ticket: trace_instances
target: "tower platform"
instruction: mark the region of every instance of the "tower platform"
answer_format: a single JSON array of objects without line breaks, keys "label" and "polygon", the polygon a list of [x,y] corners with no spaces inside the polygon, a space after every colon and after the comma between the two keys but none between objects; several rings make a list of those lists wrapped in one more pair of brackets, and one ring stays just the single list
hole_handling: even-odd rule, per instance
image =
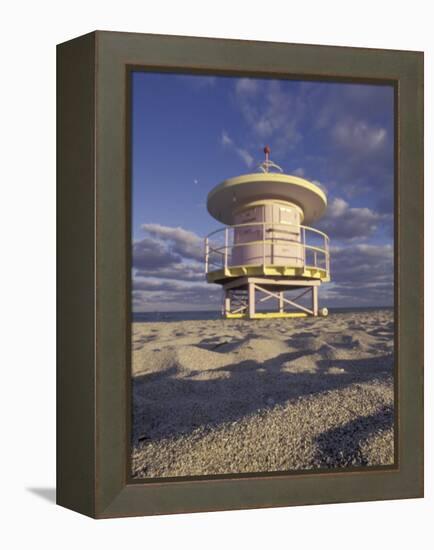
[{"label": "tower platform", "polygon": [[[242,277],[228,282],[223,285],[224,295],[224,314],[226,318],[233,319],[247,318],[252,319],[285,318],[316,316],[320,313],[325,316],[328,312],[324,309],[319,312],[318,303],[318,288],[320,284],[319,280],[306,281],[306,279],[284,279],[264,277]],[[257,306],[271,300],[277,305],[276,311],[259,311]],[[311,307],[309,307],[300,303],[300,299],[309,295]]]}]

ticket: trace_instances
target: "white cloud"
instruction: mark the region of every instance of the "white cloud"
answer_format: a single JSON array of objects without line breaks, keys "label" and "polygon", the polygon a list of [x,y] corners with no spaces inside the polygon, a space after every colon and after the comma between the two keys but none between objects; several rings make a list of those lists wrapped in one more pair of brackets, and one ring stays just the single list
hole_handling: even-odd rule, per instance
[{"label": "white cloud", "polygon": [[385,145],[387,138],[387,132],[385,128],[371,125],[361,120],[356,120],[352,118],[347,118],[336,123],[332,129],[331,134],[335,144],[341,148],[362,154],[370,153],[379,150]]},{"label": "white cloud", "polygon": [[241,78],[237,79],[235,87],[236,93],[240,95],[245,94],[255,94],[258,90],[258,85],[257,81],[251,78]]},{"label": "white cloud", "polygon": [[295,169],[292,173],[297,176],[302,177],[305,175],[305,172],[303,168],[299,167],[300,168]]},{"label": "white cloud", "polygon": [[322,298],[336,305],[343,305],[347,307],[366,306],[388,306],[393,305],[394,273],[394,253],[392,245],[355,244],[350,246],[340,247],[332,247],[330,251],[331,255],[331,271],[332,283],[325,286],[321,292]]},{"label": "white cloud", "polygon": [[236,151],[239,156],[243,160],[247,167],[251,167],[253,165],[254,159],[250,153],[245,149],[237,148]]},{"label": "white cloud", "polygon": [[346,240],[361,239],[369,237],[376,231],[378,224],[384,216],[368,208],[358,208],[350,207],[348,203],[342,198],[336,198],[331,201],[328,207],[324,218],[317,224],[319,228],[333,238]]},{"label": "white cloud", "polygon": [[147,237],[141,240],[133,242],[132,249],[133,266],[138,269],[161,268],[166,268],[175,264],[181,261],[180,255],[169,249],[160,242],[154,239]]},{"label": "white cloud", "polygon": [[329,206],[328,209],[328,213],[330,217],[334,218],[342,216],[347,210],[348,210],[349,206],[347,202],[341,198],[335,198]]},{"label": "white cloud", "polygon": [[207,284],[208,283],[184,285],[171,281],[148,280],[141,282],[137,281],[136,286],[140,287],[132,292],[133,306],[134,311],[174,311],[178,310],[185,311],[190,310],[213,309],[218,310],[221,303],[221,290],[217,285]]},{"label": "white cloud", "polygon": [[241,159],[246,166],[250,168],[254,164],[254,160],[253,156],[245,149],[237,146],[232,138],[228,134],[226,131],[223,131],[221,137],[221,143],[223,147],[229,148],[235,152]]},{"label": "white cloud", "polygon": [[155,310],[179,310],[215,308],[220,295],[219,288],[206,282],[204,263],[203,239],[193,232],[179,227],[173,227],[156,224],[143,224],[142,229],[149,235],[140,241],[133,243],[133,276],[132,280],[133,300],[133,307],[135,311]]},{"label": "white cloud", "polygon": [[134,291],[139,291],[141,290],[149,292],[162,291],[176,291],[183,292],[187,290],[191,290],[203,288],[209,289],[208,283],[206,281],[194,283],[172,280],[164,280],[156,278],[135,278],[133,287]]},{"label": "white cloud", "polygon": [[233,144],[233,142],[231,138],[229,136],[226,131],[223,131],[222,133],[221,140],[221,144],[224,146],[229,146]]},{"label": "white cloud", "polygon": [[[302,95],[283,90],[278,80],[264,81],[255,80],[248,85],[246,83],[236,84],[236,95],[241,113],[256,139],[260,139],[263,143],[272,142],[272,150],[278,155],[282,154],[299,142],[301,138],[297,128],[300,120],[304,113],[304,101]],[[255,87],[255,93],[251,92]]]},{"label": "white cloud", "polygon": [[179,227],[171,227],[158,224],[144,224],[140,227],[149,234],[157,238],[168,242],[170,251],[187,259],[191,259],[199,261],[203,261],[204,255],[204,246],[203,239],[194,233]]},{"label": "white cloud", "polygon": [[145,269],[138,269],[135,274],[135,278],[152,277],[156,277],[166,279],[174,279],[180,281],[192,281],[203,282],[205,278],[205,270],[203,262],[192,263],[190,262],[180,261],[180,262],[166,266],[160,266],[152,265]]}]

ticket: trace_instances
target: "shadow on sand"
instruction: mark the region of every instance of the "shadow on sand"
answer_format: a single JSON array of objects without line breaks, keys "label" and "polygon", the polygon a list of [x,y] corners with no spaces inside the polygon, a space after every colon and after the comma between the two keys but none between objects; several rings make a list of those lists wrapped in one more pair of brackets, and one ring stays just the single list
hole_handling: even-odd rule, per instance
[{"label": "shadow on sand", "polygon": [[[133,443],[156,441],[166,437],[187,435],[199,429],[201,435],[223,423],[234,422],[249,414],[307,396],[344,388],[352,384],[392,380],[394,358],[392,353],[384,353],[378,356],[359,359],[332,359],[324,358],[316,361],[311,357],[319,349],[292,351],[262,362],[248,360],[205,371],[180,372],[176,364],[169,365],[165,371],[133,377]],[[342,450],[344,460],[356,453],[359,439],[368,437],[362,427],[365,420],[361,419],[332,432],[325,432],[319,442],[320,453],[327,457],[329,440],[342,440]],[[376,419],[368,419],[369,431],[376,421],[380,427],[390,426],[393,411],[379,412]],[[359,435],[354,439],[355,430]]]},{"label": "shadow on sand", "polygon": [[362,448],[362,444],[368,440],[370,436],[376,433],[386,432],[393,427],[394,413],[392,407],[384,406],[377,412],[371,415],[360,417],[337,428],[325,431],[316,439],[317,451],[315,462],[319,467],[324,468],[348,467],[353,465],[362,466],[368,465],[368,461],[366,455]]}]

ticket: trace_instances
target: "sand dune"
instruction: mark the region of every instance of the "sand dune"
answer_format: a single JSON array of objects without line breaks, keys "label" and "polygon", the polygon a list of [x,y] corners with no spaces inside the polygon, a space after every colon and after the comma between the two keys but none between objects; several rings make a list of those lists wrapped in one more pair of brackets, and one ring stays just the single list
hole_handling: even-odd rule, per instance
[{"label": "sand dune", "polygon": [[260,320],[255,321],[231,320],[133,323],[133,477],[164,477],[291,470],[393,464],[393,313],[385,309],[364,313],[339,313],[324,319]]}]

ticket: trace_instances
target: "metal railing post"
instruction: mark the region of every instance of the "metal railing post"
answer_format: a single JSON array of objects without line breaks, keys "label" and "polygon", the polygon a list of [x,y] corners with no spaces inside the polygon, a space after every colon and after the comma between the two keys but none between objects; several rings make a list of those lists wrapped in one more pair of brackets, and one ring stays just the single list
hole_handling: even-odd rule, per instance
[{"label": "metal railing post", "polygon": [[263,245],[263,260],[262,264],[265,268],[265,222],[263,222],[262,225],[263,233],[262,237]]},{"label": "metal railing post", "polygon": [[[258,248],[262,242],[262,263],[264,267],[264,275],[267,258],[266,244],[270,244],[270,261],[273,266],[275,260],[275,252],[274,247],[276,242],[289,242],[302,247],[302,257],[298,252],[295,257],[303,261],[303,267],[306,271],[307,267],[324,269],[329,277],[330,275],[330,248],[329,239],[327,235],[316,229],[299,224],[297,225],[300,229],[299,238],[297,242],[291,238],[276,237],[274,232],[275,228],[273,222],[265,222],[260,222],[240,224],[224,227],[213,232],[206,236],[205,241],[205,271],[207,274],[215,271],[216,266],[220,270],[224,265],[225,275],[229,276],[229,249],[233,250],[237,247],[245,247],[250,244]],[[257,227],[262,225],[262,240],[255,231],[254,240],[247,240],[246,242],[236,243],[233,236],[231,245],[230,229],[234,232],[235,228]],[[312,232],[316,235],[320,235],[323,239],[323,248],[320,243],[316,246],[307,245],[307,231]],[[224,245],[213,248],[210,237],[216,234],[220,234],[224,231]],[[281,255],[276,258],[282,258],[282,262],[289,261],[293,258],[295,253]],[[308,259],[307,255],[310,250],[313,252],[313,257],[308,266]],[[259,261],[260,250],[257,250],[255,263]],[[267,226],[270,226],[270,231],[271,236],[267,238]],[[213,260],[215,255],[219,255],[219,260]],[[318,253],[323,255],[318,258]],[[246,262],[251,263],[252,259]]]},{"label": "metal railing post", "polygon": [[209,243],[208,236],[205,240],[205,273],[208,274],[209,268]]},{"label": "metal railing post", "polygon": [[229,242],[228,229],[226,226],[225,231],[225,243],[224,262],[224,268],[226,272],[228,265],[228,248]]}]

